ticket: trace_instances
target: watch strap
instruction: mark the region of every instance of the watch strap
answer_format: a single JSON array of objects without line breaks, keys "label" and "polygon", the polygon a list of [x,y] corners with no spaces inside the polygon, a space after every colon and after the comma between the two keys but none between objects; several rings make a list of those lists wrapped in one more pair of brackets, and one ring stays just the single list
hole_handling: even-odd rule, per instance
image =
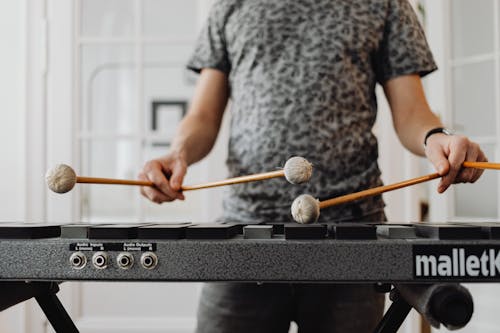
[{"label": "watch strap", "polygon": [[450,130],[443,127],[439,127],[429,130],[426,134],[424,140],[424,148],[426,145],[427,141],[430,136],[434,134],[441,133],[446,135],[450,135],[454,134]]}]

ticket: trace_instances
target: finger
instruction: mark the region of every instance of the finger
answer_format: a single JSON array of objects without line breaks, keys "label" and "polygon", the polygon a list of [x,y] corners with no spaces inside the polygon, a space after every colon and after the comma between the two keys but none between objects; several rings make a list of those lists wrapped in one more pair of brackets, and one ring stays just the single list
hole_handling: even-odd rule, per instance
[{"label": "finger", "polygon": [[145,188],[144,189],[144,193],[147,198],[153,202],[160,204],[164,202],[170,202],[176,199],[166,195],[158,190],[152,187],[147,187]]},{"label": "finger", "polygon": [[[151,201],[155,202],[159,204],[163,202],[171,201],[175,200],[173,199],[168,197],[153,187],[149,186],[142,186],[140,190],[140,193],[145,197]],[[138,179],[150,181],[147,177],[142,171],[138,175]]]},{"label": "finger", "polygon": [[169,184],[169,182],[166,177],[164,173],[160,170],[156,169],[153,169],[146,173],[147,178],[154,184],[157,190],[158,190],[168,197],[173,200],[177,198],[178,198],[178,192],[173,191]]},{"label": "finger", "polygon": [[[472,180],[475,176],[480,170],[476,168],[462,168],[458,174],[456,180],[455,178],[455,182],[471,182]],[[470,144],[467,150],[465,158],[465,161],[469,161],[476,162],[479,154],[479,148],[478,146],[474,144]]]},{"label": "finger", "polygon": [[[486,156],[483,151],[479,148],[478,157],[477,156],[477,161],[482,162],[487,162],[488,160]],[[473,183],[477,181],[483,173],[485,171],[482,169],[476,169],[477,172],[474,175],[471,181]]]},{"label": "finger", "polygon": [[[170,188],[169,182],[166,176],[171,173],[168,163],[162,163],[157,160],[147,162],[143,172],[146,178],[154,184],[157,190],[161,192],[169,198],[173,200],[177,197],[175,192]],[[144,192],[151,193],[145,187]]]},{"label": "finger", "polygon": [[[150,186],[141,186],[140,191],[141,194],[145,197],[149,199],[149,197],[147,195],[145,190]],[[138,175],[138,179],[144,181],[149,181],[146,176],[143,172],[140,172]]]},{"label": "finger", "polygon": [[446,175],[448,173],[450,165],[448,160],[446,157],[445,153],[441,147],[442,146],[436,145],[432,145],[434,146],[427,146],[426,149],[426,153],[427,157],[429,160],[434,166],[437,172],[442,176]]},{"label": "finger", "polygon": [[181,191],[181,187],[185,176],[187,167],[185,163],[181,161],[177,161],[172,167],[172,175],[170,178],[170,185],[172,189],[173,190],[180,193],[180,194],[183,200],[185,198],[184,197]]},{"label": "finger", "polygon": [[185,198],[183,193],[182,192],[182,183],[184,180],[184,175],[185,177],[187,167],[185,163],[179,161],[179,162],[175,163],[172,169],[172,177],[170,177],[170,185],[172,188],[172,190],[176,191],[178,194],[177,198],[180,200],[184,200]]},{"label": "finger", "polygon": [[[425,148],[427,157],[434,166],[436,170],[441,176],[445,176],[448,172],[450,168],[449,162],[444,151],[440,145],[430,145]],[[440,193],[444,192],[449,185],[445,184],[442,177],[438,185],[438,192]]]},{"label": "finger", "polygon": [[454,183],[460,170],[461,170],[463,161],[465,160],[469,141],[465,138],[461,138],[455,137],[451,143],[450,152],[448,159],[450,166],[449,172],[442,178],[442,182],[438,191],[443,192],[453,183]]},{"label": "finger", "polygon": [[475,173],[473,175],[470,181],[470,183],[474,183],[480,178],[484,171],[483,169],[477,169]]},{"label": "finger", "polygon": [[180,200],[184,200],[185,198],[181,191],[181,187],[184,176],[187,168],[185,163],[179,159],[175,159],[172,163],[168,163],[162,164],[163,170],[169,175],[168,184],[171,190],[176,194],[176,198]]}]

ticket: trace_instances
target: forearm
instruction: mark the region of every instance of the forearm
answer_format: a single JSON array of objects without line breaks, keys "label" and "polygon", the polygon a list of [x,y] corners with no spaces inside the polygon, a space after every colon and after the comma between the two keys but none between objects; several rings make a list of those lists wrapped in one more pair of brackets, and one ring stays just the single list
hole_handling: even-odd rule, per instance
[{"label": "forearm", "polygon": [[438,187],[438,192],[443,193],[452,183],[463,182],[475,182],[483,172],[478,169],[461,167],[464,161],[487,161],[486,157],[478,145],[465,137],[456,135],[449,136],[437,133],[428,138],[425,150],[423,145],[426,133],[433,128],[442,127],[441,121],[430,109],[425,98],[419,77],[415,75],[407,75],[387,81],[383,86],[390,105],[393,117],[394,126],[399,137],[404,146],[414,153],[428,158],[442,177]]},{"label": "forearm", "polygon": [[417,155],[421,156],[425,156],[424,145],[423,145],[425,137],[428,131],[434,128],[443,126],[439,118],[430,110],[428,106],[424,103],[426,105],[417,104],[410,107],[403,117],[394,117],[394,126],[397,134],[401,142],[408,150]]},{"label": "forearm", "polygon": [[215,142],[220,126],[220,121],[215,121],[202,114],[193,113],[187,115],[180,124],[170,150],[174,154],[182,155],[188,165],[195,163],[205,157],[211,150]]},{"label": "forearm", "polygon": [[394,127],[401,142],[407,149],[416,154],[425,157],[425,153],[423,145],[425,136],[430,129],[442,126],[440,119],[432,112],[426,100],[420,79],[415,75],[410,75],[397,78],[389,81],[384,84],[384,89],[391,108]]},{"label": "forearm", "polygon": [[141,193],[153,202],[160,203],[178,199],[183,200],[184,196],[181,190],[182,183],[187,170],[187,166],[198,161],[208,154],[213,146],[217,136],[228,99],[228,84],[226,74],[215,69],[205,69],[201,72],[188,113],[180,123],[168,154],[146,162],[138,178],[153,182],[155,186],[141,187]]},{"label": "forearm", "polygon": [[187,165],[192,164],[200,160],[208,154],[214,145],[221,124],[224,111],[228,101],[229,91],[227,77],[224,73],[213,69],[204,69],[201,74],[188,112],[186,116],[181,122],[179,126],[171,148],[172,154],[179,154],[179,157],[183,158]]}]

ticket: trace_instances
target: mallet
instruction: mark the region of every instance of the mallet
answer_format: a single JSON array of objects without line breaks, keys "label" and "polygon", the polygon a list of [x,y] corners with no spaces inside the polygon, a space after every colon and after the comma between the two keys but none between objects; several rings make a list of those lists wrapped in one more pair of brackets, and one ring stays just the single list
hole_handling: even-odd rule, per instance
[{"label": "mallet", "polygon": [[[367,197],[381,194],[390,191],[417,184],[438,178],[441,176],[437,173],[427,175],[400,182],[388,185],[381,186],[353,193],[322,201],[320,201],[308,194],[301,195],[294,200],[291,207],[292,218],[298,223],[307,224],[316,222],[319,217],[321,209],[345,203]],[[478,162],[469,162],[463,162],[462,166],[467,168],[490,169],[500,170],[500,163]]]},{"label": "mallet", "polygon": [[[297,156],[289,159],[285,164],[284,168],[279,170],[263,173],[237,177],[203,184],[187,186],[182,186],[181,191],[187,191],[243,183],[281,177],[285,177],[291,184],[298,184],[306,182],[312,177],[312,164],[305,159]],[[60,164],[46,172],[46,181],[49,189],[57,193],[65,193],[69,191],[78,183],[107,184],[129,185],[148,186],[155,186],[152,182],[148,181],[134,180],[128,180],[104,178],[85,177],[77,176],[75,172],[70,166],[64,164]]]}]

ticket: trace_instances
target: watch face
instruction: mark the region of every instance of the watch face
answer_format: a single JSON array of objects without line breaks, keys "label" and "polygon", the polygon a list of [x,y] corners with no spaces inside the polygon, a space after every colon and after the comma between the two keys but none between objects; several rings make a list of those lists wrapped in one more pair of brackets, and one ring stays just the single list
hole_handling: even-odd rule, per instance
[{"label": "watch face", "polygon": [[446,128],[443,128],[442,134],[443,133],[447,135],[453,135],[453,132],[450,130]]}]

